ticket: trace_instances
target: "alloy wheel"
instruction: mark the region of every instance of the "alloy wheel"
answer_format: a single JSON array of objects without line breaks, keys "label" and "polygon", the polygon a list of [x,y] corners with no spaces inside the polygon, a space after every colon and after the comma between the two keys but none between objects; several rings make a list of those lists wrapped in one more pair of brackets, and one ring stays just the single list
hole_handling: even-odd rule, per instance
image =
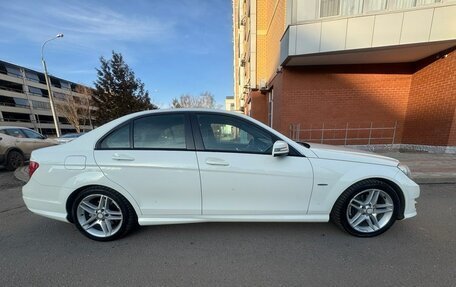
[{"label": "alloy wheel", "polygon": [[109,237],[115,235],[120,229],[122,225],[123,219],[122,211],[118,203],[110,197],[102,194],[92,194],[83,198],[79,203],[77,207],[77,219],[81,227],[88,233],[93,236],[101,238]]},{"label": "alloy wheel", "polygon": [[378,189],[367,189],[356,194],[349,202],[346,213],[347,220],[350,226],[355,230],[362,233],[370,233],[381,229],[389,223],[393,215],[394,209],[394,202],[390,195],[385,191]]}]

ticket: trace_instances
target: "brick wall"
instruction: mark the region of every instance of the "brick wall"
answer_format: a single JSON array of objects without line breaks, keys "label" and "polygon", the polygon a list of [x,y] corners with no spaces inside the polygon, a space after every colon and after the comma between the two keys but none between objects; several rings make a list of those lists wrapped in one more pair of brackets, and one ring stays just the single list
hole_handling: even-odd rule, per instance
[{"label": "brick wall", "polygon": [[402,141],[409,144],[434,145],[441,146],[449,145],[456,146],[456,125],[455,121],[456,97],[456,50],[447,54],[445,52],[417,63],[417,71],[413,74],[407,110],[407,115],[405,123],[405,129]]},{"label": "brick wall", "polygon": [[[249,93],[249,98],[248,96],[247,104],[250,100],[251,107],[255,107],[250,110],[246,109],[246,113],[249,114],[250,112],[250,116],[266,124],[267,124],[268,120],[268,118],[267,97],[264,95],[259,91],[253,91]],[[247,106],[249,106],[248,103]]]},{"label": "brick wall", "polygon": [[[345,127],[348,122],[351,127],[369,127],[371,120],[377,127],[384,126],[393,126],[398,121],[398,129],[396,133],[396,139],[400,139],[402,135],[402,130],[407,108],[407,101],[411,83],[411,74],[413,66],[409,64],[390,64],[386,65],[350,65],[327,67],[308,67],[286,68],[273,80],[274,94],[274,128],[289,136],[290,123],[301,123],[301,128],[320,127],[334,127],[338,128]],[[330,134],[325,136],[339,137],[339,135]]]}]

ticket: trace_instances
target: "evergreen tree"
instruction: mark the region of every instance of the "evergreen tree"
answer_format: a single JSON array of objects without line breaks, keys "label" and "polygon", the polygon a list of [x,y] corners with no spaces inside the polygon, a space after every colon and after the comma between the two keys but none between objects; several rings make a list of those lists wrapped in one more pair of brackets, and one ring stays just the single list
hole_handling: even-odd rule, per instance
[{"label": "evergreen tree", "polygon": [[97,124],[100,125],[130,113],[146,110],[157,109],[157,106],[151,103],[148,92],[139,78],[136,78],[134,73],[124,61],[122,55],[113,51],[110,61],[100,56],[101,67],[97,71],[97,79],[94,83],[95,89],[93,97],[94,105],[97,108],[94,113]]}]

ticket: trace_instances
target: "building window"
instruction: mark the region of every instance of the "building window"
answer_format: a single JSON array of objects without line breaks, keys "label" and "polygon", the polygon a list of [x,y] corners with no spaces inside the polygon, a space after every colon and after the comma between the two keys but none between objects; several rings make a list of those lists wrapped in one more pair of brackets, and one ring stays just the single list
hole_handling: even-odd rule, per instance
[{"label": "building window", "polygon": [[363,0],[346,0],[341,2],[341,14],[344,15],[353,15],[362,14],[363,10]]},{"label": "building window", "polygon": [[33,108],[38,109],[50,109],[50,107],[49,103],[37,101],[31,100]]},{"label": "building window", "polygon": [[22,74],[19,68],[18,67],[10,66],[6,66],[7,74],[11,76],[18,77],[22,77]]},{"label": "building window", "polygon": [[25,73],[26,77],[28,80],[36,82],[40,82],[40,80],[38,76],[35,72],[31,71],[26,71]]},{"label": "building window", "polygon": [[388,8],[392,10],[397,10],[413,8],[419,6],[428,5],[432,4],[439,3],[442,1],[440,0],[389,0],[388,3]]},{"label": "building window", "polygon": [[340,11],[340,0],[321,0],[320,5],[320,17],[326,17],[335,16],[339,15]]},{"label": "building window", "polygon": [[369,12],[385,10],[387,7],[387,0],[364,0],[364,12]]},{"label": "building window", "polygon": [[71,86],[70,83],[64,81],[60,81],[61,85],[61,87],[62,89],[71,90]]}]

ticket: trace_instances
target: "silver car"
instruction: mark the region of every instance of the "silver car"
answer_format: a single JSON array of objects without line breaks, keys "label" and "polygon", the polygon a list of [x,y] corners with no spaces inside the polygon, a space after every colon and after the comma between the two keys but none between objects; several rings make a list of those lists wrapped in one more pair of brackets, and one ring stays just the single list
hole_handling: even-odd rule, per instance
[{"label": "silver car", "polygon": [[28,160],[32,151],[36,149],[57,144],[56,140],[49,139],[31,129],[21,127],[5,126],[0,126],[0,165],[4,165],[7,170],[14,170],[23,165],[24,161]]}]

